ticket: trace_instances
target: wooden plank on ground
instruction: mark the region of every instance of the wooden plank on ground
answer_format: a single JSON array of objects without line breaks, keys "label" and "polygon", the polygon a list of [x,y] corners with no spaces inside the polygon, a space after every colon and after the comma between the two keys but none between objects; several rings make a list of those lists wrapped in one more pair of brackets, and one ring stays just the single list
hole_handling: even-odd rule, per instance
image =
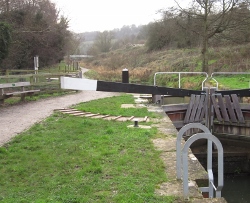
[{"label": "wooden plank on ground", "polygon": [[238,98],[236,94],[232,94],[231,96],[233,103],[236,113],[237,116],[240,123],[245,123],[244,117],[241,110]]},{"label": "wooden plank on ground", "polygon": [[237,122],[236,116],[234,111],[234,107],[232,103],[229,95],[224,95],[225,100],[227,109],[228,109],[229,115],[232,122]]},{"label": "wooden plank on ground", "polygon": [[73,110],[71,111],[65,111],[62,113],[69,114],[82,113],[81,111]]},{"label": "wooden plank on ground", "polygon": [[89,114],[83,116],[85,117],[92,117],[100,115],[99,113],[95,114]]},{"label": "wooden plank on ground", "polygon": [[116,120],[122,117],[122,115],[120,115],[116,117],[111,120]]},{"label": "wooden plank on ground", "polygon": [[75,111],[77,110],[69,109],[58,109],[58,111],[63,112],[70,112]]},{"label": "wooden plank on ground", "polygon": [[100,118],[106,118],[110,116],[111,115],[104,115]]},{"label": "wooden plank on ground", "polygon": [[128,121],[131,121],[134,117],[135,116],[130,116],[132,117],[128,118]]},{"label": "wooden plank on ground", "polygon": [[70,115],[79,116],[86,115],[86,113],[84,112],[76,112],[78,113],[73,113]]}]

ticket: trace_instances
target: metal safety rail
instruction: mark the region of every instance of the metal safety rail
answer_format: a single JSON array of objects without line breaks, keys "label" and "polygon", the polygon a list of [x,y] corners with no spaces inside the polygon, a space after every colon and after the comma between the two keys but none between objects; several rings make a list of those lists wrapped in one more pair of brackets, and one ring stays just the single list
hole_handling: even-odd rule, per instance
[{"label": "metal safety rail", "polygon": [[[216,137],[212,135],[207,127],[199,123],[191,123],[182,127],[179,132],[177,136],[176,149],[176,154],[177,160],[176,165],[177,175],[177,179],[181,179],[183,172],[183,184],[184,198],[188,198],[189,189],[188,188],[188,150],[192,143],[200,139],[207,139],[207,163],[208,183],[208,187],[200,187],[199,189],[203,192],[209,192],[209,198],[214,198],[214,191],[216,191],[216,197],[221,197],[221,191],[223,187],[224,182],[223,167],[223,150],[222,146],[220,142]],[[212,168],[212,146],[214,142],[218,150],[218,184],[217,189],[214,183],[214,178]],[[188,139],[185,143],[183,148],[181,151],[181,141],[183,136],[186,131],[192,129],[200,129],[205,133],[199,133],[195,134]]]},{"label": "metal safety rail", "polygon": [[[250,72],[213,72],[209,78],[208,73],[204,72],[156,72],[154,75],[154,86],[156,86],[156,76],[160,74],[178,74],[179,78],[178,83],[178,87],[181,88],[181,74],[203,74],[207,77],[202,81],[202,90],[204,89],[204,85],[207,80],[210,79],[214,80],[216,83],[216,90],[218,90],[219,83],[218,82],[214,77],[214,75],[241,75],[250,74]],[[249,89],[250,87],[250,79],[249,81]]]},{"label": "metal safety rail", "polygon": [[178,84],[179,82],[179,88],[181,88],[181,74],[204,74],[206,77],[202,83],[202,91],[203,89],[203,85],[206,80],[207,80],[208,76],[209,75],[205,72],[156,72],[154,75],[154,87],[156,84],[156,76],[160,74],[177,74],[179,75],[179,79]]}]

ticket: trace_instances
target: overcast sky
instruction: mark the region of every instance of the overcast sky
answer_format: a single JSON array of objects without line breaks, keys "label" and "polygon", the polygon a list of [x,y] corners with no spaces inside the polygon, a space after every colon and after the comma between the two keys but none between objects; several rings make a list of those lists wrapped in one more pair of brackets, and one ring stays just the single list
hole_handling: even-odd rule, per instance
[{"label": "overcast sky", "polygon": [[56,3],[56,7],[60,10],[62,14],[70,20],[70,30],[77,33],[89,31],[97,31],[112,30],[115,28],[120,28],[124,25],[143,25],[158,19],[160,18],[160,14],[156,15],[156,14],[159,9],[163,9],[175,5],[174,0],[113,0],[54,0],[50,0],[55,3]]}]

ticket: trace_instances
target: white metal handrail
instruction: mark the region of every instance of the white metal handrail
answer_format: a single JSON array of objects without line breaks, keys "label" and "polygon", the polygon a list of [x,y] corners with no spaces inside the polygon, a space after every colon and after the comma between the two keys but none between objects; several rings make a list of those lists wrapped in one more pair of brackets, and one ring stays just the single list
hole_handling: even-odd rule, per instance
[{"label": "white metal handrail", "polygon": [[[223,171],[224,173],[223,152],[223,148],[221,143],[218,138],[213,135],[210,133],[197,133],[192,136],[188,139],[184,145],[182,152],[183,158],[182,156],[183,166],[183,185],[184,197],[188,199],[188,190],[189,192],[188,185],[188,150],[192,143],[200,139],[206,139],[215,144],[217,148],[218,152],[218,184],[217,189],[214,185],[213,180],[213,175],[212,170],[209,170],[208,174],[209,178],[209,187],[207,188],[210,192],[212,188],[214,188],[216,193],[216,198],[221,197],[221,191],[223,187],[224,183],[224,176]],[[208,197],[213,198],[210,193]]]},{"label": "white metal handrail", "polygon": [[[184,133],[191,129],[197,129],[201,130],[206,133],[210,133],[209,129],[205,126],[200,123],[191,123],[187,124],[180,129],[177,135],[176,146],[176,157],[177,161],[176,161],[177,179],[181,180],[182,169],[182,165],[181,156],[182,152],[181,145],[181,141],[183,137]],[[210,149],[208,149],[208,151],[212,150],[212,148]]]},{"label": "white metal handrail", "polygon": [[[204,90],[204,85],[205,81],[209,78],[208,74],[205,72],[156,72],[154,75],[154,86],[156,86],[156,76],[160,74],[178,74],[179,79],[178,82],[178,87],[181,88],[181,74],[203,74],[207,77],[202,81],[202,90]],[[218,90],[219,83],[218,82],[213,76],[216,75],[220,75],[218,74],[222,75],[224,74],[227,75],[234,75],[238,74],[239,75],[250,74],[250,72],[213,72],[210,77],[210,78],[216,82],[216,89]],[[249,82],[249,89],[250,87],[250,80]]]},{"label": "white metal handrail", "polygon": [[[177,136],[176,147],[176,159],[177,157],[176,166],[177,179],[181,179],[181,175],[183,172],[183,189],[185,198],[188,198],[188,164],[187,157],[188,149],[192,143],[199,139],[207,139],[207,162],[208,182],[208,187],[200,187],[199,189],[203,192],[208,192],[209,194],[209,198],[213,198],[214,194],[214,189],[216,192],[216,197],[221,197],[221,192],[223,185],[223,150],[222,146],[220,142],[216,137],[212,135],[207,127],[199,123],[191,123],[182,127],[179,132]],[[218,149],[218,155],[220,163],[218,163],[218,172],[219,178],[218,187],[216,188],[214,184],[214,178],[212,168],[212,144],[214,143]],[[184,134],[184,133],[188,131],[190,129],[199,129],[203,131],[205,133],[198,133],[190,137],[184,145],[183,149],[181,149],[181,141]]]},{"label": "white metal handrail", "polygon": [[181,88],[181,74],[202,74],[206,75],[206,78],[203,80],[202,85],[202,91],[203,89],[203,85],[206,80],[207,80],[208,76],[209,75],[205,72],[156,72],[154,75],[154,87],[156,84],[156,76],[159,74],[178,74],[179,76],[179,88]]}]

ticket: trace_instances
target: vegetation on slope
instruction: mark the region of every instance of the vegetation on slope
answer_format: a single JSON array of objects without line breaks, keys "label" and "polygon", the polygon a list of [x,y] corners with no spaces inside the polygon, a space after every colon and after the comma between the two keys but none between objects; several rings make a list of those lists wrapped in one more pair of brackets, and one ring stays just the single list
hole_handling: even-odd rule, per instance
[{"label": "vegetation on slope", "polygon": [[[95,57],[85,60],[80,66],[91,69],[87,74],[88,77],[100,80],[121,82],[122,69],[126,68],[129,70],[130,80],[131,83],[144,83],[153,85],[154,75],[157,72],[201,72],[202,70],[200,54],[198,49],[165,49],[157,51],[148,52],[146,47],[140,46],[126,46],[121,49],[98,55]],[[210,73],[215,72],[249,72],[250,68],[250,44],[243,45],[209,48],[209,65]],[[161,86],[178,87],[178,75],[167,74],[157,77],[157,85]],[[204,77],[191,76],[187,78],[185,77],[181,80],[181,88],[200,88]],[[235,78],[244,77],[244,87],[248,89],[248,82],[250,79],[250,74],[242,76],[235,75]],[[232,88],[237,89],[237,81],[234,86],[224,85]],[[241,84],[243,79],[239,79]],[[228,78],[228,75],[223,76]]]}]

